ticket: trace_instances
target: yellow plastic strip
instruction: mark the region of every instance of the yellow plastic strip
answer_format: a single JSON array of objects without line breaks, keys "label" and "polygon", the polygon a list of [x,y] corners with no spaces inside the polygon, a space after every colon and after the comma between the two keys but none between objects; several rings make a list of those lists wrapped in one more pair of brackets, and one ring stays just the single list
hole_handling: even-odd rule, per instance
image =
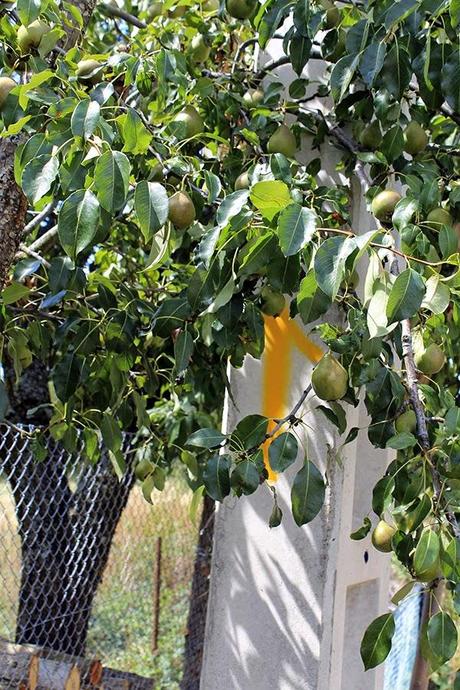
[{"label": "yellow plastic strip", "polygon": [[[277,425],[273,418],[278,419],[286,416],[289,397],[289,387],[291,378],[292,350],[294,346],[298,348],[300,352],[312,362],[316,363],[323,355],[322,350],[305,335],[299,325],[293,320],[289,318],[289,311],[286,307],[278,317],[264,317],[265,325],[265,344],[263,365],[262,396],[262,415],[271,418],[269,425],[269,432]],[[263,444],[264,462],[268,471],[269,481],[273,482],[277,481],[277,473],[272,470],[269,463],[268,454],[269,445],[272,438]]]}]

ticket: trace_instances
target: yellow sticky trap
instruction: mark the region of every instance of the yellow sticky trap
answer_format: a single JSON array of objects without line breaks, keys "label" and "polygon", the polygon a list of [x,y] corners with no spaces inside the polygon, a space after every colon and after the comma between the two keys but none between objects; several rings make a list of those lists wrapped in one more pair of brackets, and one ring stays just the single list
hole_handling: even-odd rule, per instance
[{"label": "yellow sticky trap", "polygon": [[[269,433],[277,424],[272,420],[283,418],[287,413],[287,407],[289,400],[289,388],[291,377],[292,351],[293,347],[297,347],[300,352],[312,362],[317,363],[323,354],[322,350],[305,335],[299,325],[293,320],[289,318],[289,311],[286,307],[279,316],[275,317],[264,316],[265,328],[265,344],[263,364],[262,397],[262,414],[270,419],[268,429]],[[264,462],[268,472],[268,480],[274,483],[277,479],[277,473],[272,470],[269,463],[268,450],[270,444],[273,439],[269,439],[263,445]],[[273,438],[284,430],[280,429]]]}]

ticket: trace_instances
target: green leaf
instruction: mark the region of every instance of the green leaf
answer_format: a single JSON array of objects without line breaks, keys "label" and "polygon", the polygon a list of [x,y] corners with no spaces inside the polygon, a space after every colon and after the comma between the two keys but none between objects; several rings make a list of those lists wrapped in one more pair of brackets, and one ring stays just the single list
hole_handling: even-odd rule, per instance
[{"label": "green leaf", "polygon": [[393,28],[396,24],[401,22],[405,19],[418,8],[420,4],[420,0],[401,0],[392,4],[385,17],[385,27],[389,30]]},{"label": "green leaf", "polygon": [[207,199],[209,204],[214,204],[218,198],[222,189],[222,185],[219,177],[215,174],[207,170],[204,171],[206,188],[208,195]]},{"label": "green leaf", "polygon": [[133,108],[129,108],[127,113],[117,118],[117,122],[120,128],[122,138],[124,143],[122,151],[126,153],[131,153],[135,155],[144,155],[148,152],[153,136],[143,123],[138,113]]},{"label": "green leaf", "polygon": [[193,493],[193,494],[189,509],[189,517],[192,523],[196,524],[197,513],[198,509],[202,502],[205,489],[205,485],[200,485]]},{"label": "green leaf", "polygon": [[312,238],[316,229],[317,219],[316,213],[312,209],[305,208],[296,203],[292,203],[281,212],[278,219],[278,225],[277,230],[281,249],[285,257],[297,254]]},{"label": "green leaf", "polygon": [[187,440],[187,445],[202,448],[212,449],[218,447],[226,440],[226,436],[219,431],[209,428],[203,428],[191,434]]},{"label": "green leaf", "polygon": [[273,180],[258,182],[251,188],[250,199],[253,204],[262,214],[267,220],[272,220],[274,216],[282,210],[292,202],[288,186],[283,181]]},{"label": "green leaf", "polygon": [[442,68],[441,77],[441,89],[446,101],[456,113],[460,112],[460,58],[457,50],[454,50],[451,55]]},{"label": "green leaf", "polygon": [[430,618],[427,628],[427,636],[429,645],[434,655],[443,663],[452,658],[456,651],[458,639],[457,630],[455,625],[451,617],[447,613],[440,611]]},{"label": "green leaf", "polygon": [[30,24],[38,18],[42,10],[42,4],[41,0],[17,0],[17,12],[22,23],[22,24],[26,26]]},{"label": "green leaf", "polygon": [[331,75],[330,80],[331,93],[335,102],[340,102],[348,90],[359,63],[359,56],[345,55],[334,65]]},{"label": "green leaf", "polygon": [[236,426],[231,436],[233,447],[237,450],[245,449],[248,450],[259,446],[266,438],[268,423],[268,419],[263,416],[255,414],[244,417]]},{"label": "green leaf", "polygon": [[59,162],[57,157],[44,154],[29,161],[25,167],[22,176],[21,185],[24,192],[33,205],[49,192],[53,183],[57,176],[59,168]]},{"label": "green leaf", "polygon": [[94,187],[100,204],[106,211],[114,213],[122,208],[125,204],[128,191],[129,179],[131,168],[129,160],[125,154],[119,151],[108,150],[97,161],[94,174]]},{"label": "green leaf", "polygon": [[309,522],[315,518],[323,506],[325,494],[325,486],[323,478],[321,474],[314,464],[305,458],[305,463],[295,477],[291,492],[291,501],[293,517],[297,525],[300,526]]},{"label": "green leaf", "polygon": [[282,433],[273,440],[270,445],[268,451],[270,467],[274,472],[283,472],[296,461],[298,450],[298,443],[296,437],[290,433]]},{"label": "green leaf", "polygon": [[368,87],[372,87],[383,66],[385,57],[387,44],[382,41],[376,41],[369,44],[362,53],[359,68],[364,82]]},{"label": "green leaf", "polygon": [[167,192],[161,184],[144,180],[139,182],[136,186],[134,198],[134,206],[141,230],[147,242],[166,222],[168,217],[169,204]]},{"label": "green leaf", "polygon": [[361,540],[365,538],[370,531],[372,525],[371,521],[368,517],[364,517],[363,525],[349,535],[352,540]]},{"label": "green leaf", "polygon": [[298,310],[303,322],[307,325],[311,323],[327,312],[331,304],[331,300],[318,286],[314,272],[310,270],[306,277],[301,281],[297,298],[297,304]]},{"label": "green leaf", "polygon": [[350,237],[331,237],[323,242],[316,253],[314,261],[314,268],[317,282],[322,291],[333,300],[335,299],[345,274],[345,264],[347,259],[353,251],[357,248],[354,239]]},{"label": "green leaf", "polygon": [[440,278],[439,274],[431,275],[426,284],[426,293],[421,306],[424,308],[428,309],[435,314],[441,314],[446,310],[450,302],[450,289]]},{"label": "green leaf", "polygon": [[386,444],[386,448],[391,448],[396,450],[400,450],[410,448],[414,446],[417,442],[416,437],[412,433],[406,432],[402,432],[395,435],[388,440]]},{"label": "green leaf", "polygon": [[458,232],[452,227],[447,225],[443,225],[440,230],[438,238],[439,245],[441,252],[442,258],[447,259],[453,254],[457,252],[458,246]]},{"label": "green leaf", "polygon": [[66,253],[71,259],[75,260],[80,253],[91,243],[96,233],[98,225],[100,209],[98,200],[92,192],[88,190],[78,190],[67,197],[60,210],[58,218],[58,233],[61,245]]},{"label": "green leaf", "polygon": [[150,251],[146,263],[146,269],[152,269],[162,264],[167,258],[169,254],[169,242],[170,232],[168,228],[164,228],[153,236]]},{"label": "green leaf", "polygon": [[222,501],[230,492],[230,478],[229,471],[231,463],[230,456],[223,454],[216,454],[209,459],[203,473],[203,479],[208,495],[216,501]]},{"label": "green leaf", "polygon": [[71,130],[74,136],[78,136],[87,139],[93,134],[99,122],[100,114],[100,105],[96,101],[88,99],[80,102],[76,107],[71,118]]},{"label": "green leaf", "polygon": [[297,75],[300,76],[309,59],[313,42],[307,37],[299,33],[295,33],[291,39],[289,46],[289,55],[292,66]]},{"label": "green leaf", "polygon": [[427,527],[422,533],[416,547],[413,564],[415,572],[418,576],[423,578],[432,576],[435,577],[435,571],[439,562],[440,548],[440,542],[439,537],[433,529]]},{"label": "green leaf", "polygon": [[186,321],[190,316],[191,312],[189,303],[186,298],[168,298],[163,301],[154,316],[154,330],[155,334],[163,338],[170,337],[172,332],[179,328],[183,328]]},{"label": "green leaf", "polygon": [[366,630],[361,644],[360,653],[366,670],[376,667],[384,661],[390,652],[392,644],[392,639],[395,629],[395,625],[392,613],[388,613],[377,618],[370,624]]},{"label": "green leaf", "polygon": [[1,293],[1,299],[3,304],[7,305],[12,304],[25,297],[30,293],[30,288],[23,284],[14,282],[7,286]]},{"label": "green leaf", "polygon": [[419,201],[411,198],[407,196],[399,201],[396,206],[392,216],[392,223],[398,231],[402,231],[411,221],[413,216],[419,208]]},{"label": "green leaf", "polygon": [[389,92],[396,100],[400,100],[405,90],[409,85],[412,74],[412,69],[408,52],[398,42],[394,42],[386,57],[381,75],[384,84]]},{"label": "green leaf", "polygon": [[386,311],[389,323],[400,321],[414,316],[421,306],[425,293],[425,284],[422,277],[413,268],[408,268],[401,273],[397,278],[391,290],[388,300]]},{"label": "green leaf", "polygon": [[259,473],[254,463],[249,458],[238,463],[231,475],[231,485],[234,490],[240,491],[245,495],[250,495],[258,488],[260,481]]},{"label": "green leaf", "polygon": [[175,341],[174,346],[175,370],[176,376],[181,376],[188,367],[194,348],[193,338],[187,330],[180,332]]},{"label": "green leaf", "polygon": [[395,125],[386,132],[379,148],[385,156],[386,160],[390,163],[394,162],[398,158],[402,155],[404,148],[404,137],[402,129],[399,125]]},{"label": "green leaf", "polygon": [[246,190],[239,190],[226,196],[220,205],[217,213],[216,220],[219,227],[224,227],[231,219],[239,214],[247,202],[250,193]]},{"label": "green leaf", "polygon": [[81,362],[79,358],[73,353],[69,353],[59,360],[53,371],[52,378],[56,393],[60,401],[66,403],[75,392],[80,382]]},{"label": "green leaf", "polygon": [[118,423],[112,414],[105,412],[102,418],[101,427],[102,438],[107,449],[115,453],[121,449],[122,445],[122,433]]}]

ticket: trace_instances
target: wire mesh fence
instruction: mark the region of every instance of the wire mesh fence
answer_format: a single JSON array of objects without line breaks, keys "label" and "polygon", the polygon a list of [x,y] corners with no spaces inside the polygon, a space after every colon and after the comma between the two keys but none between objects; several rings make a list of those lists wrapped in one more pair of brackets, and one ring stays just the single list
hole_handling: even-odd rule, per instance
[{"label": "wire mesh fence", "polygon": [[[47,456],[37,463],[31,438],[9,427],[1,427],[0,452],[0,680],[6,656],[29,649],[28,669],[36,646],[41,649],[40,658],[57,659],[62,664],[65,659],[73,666],[71,657],[98,661],[102,670],[99,674],[93,670],[94,687],[143,689],[149,687],[172,689],[197,687],[206,611],[212,520],[211,509],[198,544],[199,528],[189,517],[190,491],[179,474],[172,474],[163,492],[155,492],[153,506],[146,502],[134,478],[133,466],[134,450],[126,437],[124,447],[128,469],[122,480],[117,480],[105,453],[95,467],[89,465],[50,439],[46,443]],[[45,681],[45,687],[54,688],[52,677]],[[184,649],[186,653],[186,674],[183,680]],[[194,594],[189,607],[193,581]]]}]

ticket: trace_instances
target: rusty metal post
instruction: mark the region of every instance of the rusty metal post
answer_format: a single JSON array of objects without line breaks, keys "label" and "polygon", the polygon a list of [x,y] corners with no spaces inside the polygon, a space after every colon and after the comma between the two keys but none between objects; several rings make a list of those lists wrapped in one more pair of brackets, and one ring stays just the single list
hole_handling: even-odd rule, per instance
[{"label": "rusty metal post", "polygon": [[159,624],[160,612],[161,575],[162,545],[162,539],[160,535],[156,541],[156,556],[154,565],[153,582],[152,611],[152,653],[155,655],[158,651]]}]

